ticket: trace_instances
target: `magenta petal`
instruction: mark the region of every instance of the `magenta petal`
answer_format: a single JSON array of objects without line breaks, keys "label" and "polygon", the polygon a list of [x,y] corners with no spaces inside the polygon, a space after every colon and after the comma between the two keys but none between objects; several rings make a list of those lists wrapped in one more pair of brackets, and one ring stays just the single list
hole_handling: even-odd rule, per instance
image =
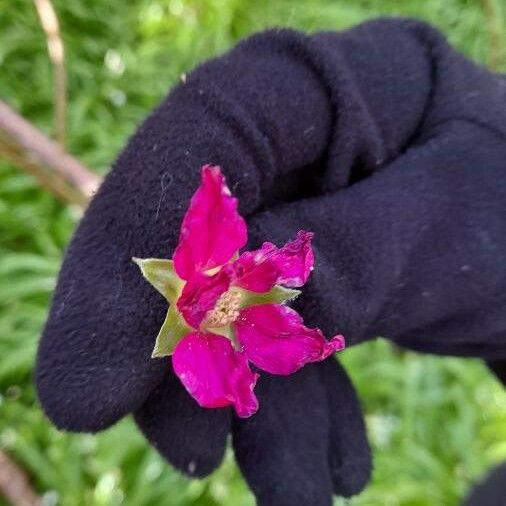
[{"label": "magenta petal", "polygon": [[280,274],[277,266],[273,259],[270,257],[270,253],[277,250],[275,245],[265,242],[261,249],[242,253],[238,259],[233,263],[234,275],[234,285],[235,285],[250,291],[262,293],[271,290],[276,283]]},{"label": "magenta petal", "polygon": [[281,248],[277,248],[273,243],[265,242],[260,249],[243,253],[233,264],[235,273],[234,285],[255,292],[267,292],[276,284],[292,287],[299,287],[305,284],[311,272],[314,262],[314,256],[311,244],[313,234],[309,232],[299,231],[295,239],[287,243]]},{"label": "magenta petal", "polygon": [[314,260],[314,255],[311,244],[313,233],[300,230],[297,234],[295,239],[287,243],[277,251],[271,254],[275,263],[279,270],[280,274],[277,283],[289,287],[299,287],[305,284],[313,268]]},{"label": "magenta petal", "polygon": [[199,273],[195,273],[184,286],[181,294],[176,304],[179,311],[183,316],[189,325],[194,328],[198,328],[208,312],[214,308],[216,303],[220,296],[228,290],[231,282],[230,274],[228,269],[224,268],[217,273],[211,276]]},{"label": "magenta petal", "polygon": [[237,211],[237,199],[232,196],[219,167],[207,165],[202,168],[202,181],[200,186],[193,196],[188,210],[183,220],[180,233],[179,242],[173,257],[176,272],[182,279],[187,280],[196,272],[206,271],[222,265],[229,261],[232,257],[247,242],[247,228],[244,220]]},{"label": "magenta petal", "polygon": [[344,336],[335,336],[328,342],[318,328],[311,329],[304,326],[301,316],[294,310],[286,306],[275,304],[254,305],[244,309],[234,324],[237,336],[249,360],[261,369],[273,374],[286,375],[293,373],[308,363],[321,361],[334,352],[344,348]]},{"label": "magenta petal", "polygon": [[258,376],[249,369],[247,358],[244,354],[234,350],[229,340],[222,336],[209,333],[192,332],[184,337],[175,348],[172,359],[173,369],[187,390],[196,400],[200,406],[208,408],[215,408],[233,405],[238,417],[249,417],[258,410],[258,400],[253,392]]}]

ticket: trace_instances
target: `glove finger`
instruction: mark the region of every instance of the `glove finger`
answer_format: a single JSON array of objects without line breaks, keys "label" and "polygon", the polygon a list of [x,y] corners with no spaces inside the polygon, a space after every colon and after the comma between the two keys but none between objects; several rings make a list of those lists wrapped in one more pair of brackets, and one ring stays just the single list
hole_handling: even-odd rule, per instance
[{"label": "glove finger", "polygon": [[[111,188],[115,179],[110,177],[104,184],[82,221],[70,246],[61,270],[50,314],[39,345],[36,368],[36,380],[38,396],[47,415],[59,428],[77,431],[96,431],[108,427],[133,409],[139,407],[152,390],[161,380],[167,365],[165,361],[151,359],[151,353],[158,330],[162,324],[168,303],[144,280],[131,260],[132,256],[149,256],[145,242],[154,245],[152,253],[167,257],[169,253],[161,248],[168,236],[165,230],[158,238],[145,236],[134,223],[138,218],[129,211],[119,195],[120,188]],[[175,223],[168,223],[163,229],[177,230]],[[120,191],[127,201],[131,195],[124,189]]]},{"label": "glove finger", "polygon": [[[73,430],[97,430],[107,427],[130,411],[138,409],[152,389],[163,379],[164,366],[149,358],[155,337],[163,321],[166,304],[141,277],[130,257],[169,257],[174,250],[183,215],[198,184],[200,167],[207,163],[220,165],[244,215],[249,215],[273,199],[283,198],[297,188],[296,170],[314,162],[325,152],[331,126],[331,110],[327,94],[312,66],[299,58],[300,47],[308,42],[307,37],[290,31],[255,36],[224,57],[203,64],[175,89],[137,130],[91,203],[72,241],[61,271],[50,315],[40,343],[36,376],[38,393],[43,409],[58,427]],[[272,77],[259,94],[257,84],[264,81],[265,74]],[[277,182],[283,176],[284,185]]]},{"label": "glove finger", "polygon": [[505,504],[506,490],[506,462],[503,462],[489,472],[487,476],[471,490],[471,492],[467,498],[463,503],[463,506],[502,506]]},{"label": "glove finger", "polygon": [[[279,206],[254,217],[251,226],[258,229],[256,236],[268,236],[270,241],[281,244],[301,228],[314,232],[315,268],[296,305],[309,325],[319,327],[327,334],[338,331],[346,337],[348,345],[381,335],[394,340],[400,345],[425,352],[474,356],[499,360],[506,356],[506,345],[503,338],[506,325],[506,314],[503,309],[506,298],[506,263],[497,252],[506,249],[503,215],[506,209],[506,186],[497,183],[504,178],[505,144],[498,143],[494,134],[478,126],[464,122],[455,122],[435,128],[431,139],[409,150],[373,176],[339,192]],[[486,176],[475,168],[486,167]]]},{"label": "glove finger", "polygon": [[205,477],[220,465],[226,448],[227,437],[230,430],[230,408],[210,409],[202,409],[186,391],[179,380],[169,369],[162,382],[154,389],[141,407],[134,414],[135,421],[147,439],[169,463],[182,472],[192,477]]},{"label": "glove finger", "polygon": [[486,363],[489,368],[494,374],[499,381],[506,387],[506,360],[487,360]]},{"label": "glove finger", "polygon": [[260,410],[250,419],[233,419],[233,444],[237,461],[244,476],[257,498],[259,506],[329,506],[332,501],[332,488],[328,463],[328,438],[329,422],[326,396],[319,379],[315,365],[310,365],[293,375],[286,377],[263,374],[259,380],[256,389],[260,404]]},{"label": "glove finger", "polygon": [[365,425],[360,405],[354,388],[343,367],[334,359],[328,359],[317,368],[328,399],[330,427],[329,444],[329,461],[333,487],[335,494],[346,497],[360,493],[370,479],[372,468],[371,452],[367,438]]}]

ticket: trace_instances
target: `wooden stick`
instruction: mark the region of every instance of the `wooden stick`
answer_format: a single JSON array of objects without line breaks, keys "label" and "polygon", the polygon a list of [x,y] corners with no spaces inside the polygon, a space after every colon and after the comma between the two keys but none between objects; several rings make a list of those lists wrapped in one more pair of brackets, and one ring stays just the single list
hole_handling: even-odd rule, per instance
[{"label": "wooden stick", "polygon": [[41,24],[46,36],[48,52],[53,68],[53,92],[54,114],[54,125],[56,138],[59,144],[64,148],[66,128],[65,126],[66,112],[66,83],[67,79],[65,65],[64,46],[61,38],[58,19],[54,8],[50,0],[34,0]]},{"label": "wooden stick", "polygon": [[84,208],[101,183],[101,178],[85,167],[73,157],[65,152],[58,144],[48,138],[41,132],[11,109],[8,105],[0,100],[0,154],[9,160],[15,166],[34,175],[44,187],[48,189],[65,201],[78,205]]},{"label": "wooden stick", "polygon": [[9,502],[13,506],[41,506],[41,501],[33,491],[24,472],[11,460],[5,452],[0,450],[0,489],[2,494]]}]

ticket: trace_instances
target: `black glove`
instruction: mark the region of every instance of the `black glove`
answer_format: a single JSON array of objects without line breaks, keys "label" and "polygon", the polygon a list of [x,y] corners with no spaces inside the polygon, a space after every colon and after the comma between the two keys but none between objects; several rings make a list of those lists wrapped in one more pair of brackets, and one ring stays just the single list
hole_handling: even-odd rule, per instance
[{"label": "black glove", "polygon": [[506,478],[506,461],[497,466],[479,483],[473,488],[464,502],[462,506],[505,506],[506,488],[505,482]]},{"label": "black glove", "polygon": [[37,387],[44,410],[57,426],[69,430],[94,431],[106,428],[131,411],[149,440],[178,468],[195,477],[207,474],[220,463],[230,426],[238,464],[262,506],[330,505],[332,492],[348,496],[362,489],[370,473],[370,458],[360,411],[352,386],[335,360],[309,366],[291,377],[262,376],[256,389],[262,409],[249,420],[237,420],[227,409],[201,410],[174,377],[167,361],[148,358],[166,311],[166,303],[142,278],[130,257],[171,257],[181,221],[205,163],[220,164],[249,224],[255,247],[260,239],[281,243],[301,227],[315,232],[316,267],[297,305],[308,324],[320,326],[327,334],[343,332],[349,345],[382,334],[405,346],[432,352],[480,356],[500,360],[506,358],[506,263],[503,258],[506,245],[506,85],[504,77],[490,74],[454,52],[436,31],[424,24],[403,20],[382,20],[363,24],[350,31],[309,36],[281,29],[253,36],[222,57],[204,64],[187,77],[140,127],[119,158],[82,220],[66,255],[49,318],[40,345],[37,364]]}]

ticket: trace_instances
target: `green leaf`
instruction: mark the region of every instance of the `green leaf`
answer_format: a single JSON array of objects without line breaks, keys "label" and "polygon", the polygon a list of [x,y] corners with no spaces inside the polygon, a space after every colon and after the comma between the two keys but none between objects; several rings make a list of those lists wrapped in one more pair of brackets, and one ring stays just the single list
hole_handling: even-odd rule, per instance
[{"label": "green leaf", "polygon": [[286,302],[295,299],[301,292],[298,290],[286,288],[276,284],[268,293],[257,293],[242,289],[240,289],[241,297],[241,301],[240,306],[243,307],[254,305],[267,304],[272,303],[277,304]]},{"label": "green leaf", "polygon": [[143,277],[160,293],[171,303],[175,303],[181,292],[183,286],[183,282],[177,275],[174,268],[173,260],[152,258],[144,259],[135,258],[131,259],[140,267]]},{"label": "green leaf", "polygon": [[152,358],[155,358],[172,355],[175,347],[180,340],[191,331],[186,325],[175,308],[175,307],[171,305],[168,310],[165,320],[158,334],[152,354]]}]

